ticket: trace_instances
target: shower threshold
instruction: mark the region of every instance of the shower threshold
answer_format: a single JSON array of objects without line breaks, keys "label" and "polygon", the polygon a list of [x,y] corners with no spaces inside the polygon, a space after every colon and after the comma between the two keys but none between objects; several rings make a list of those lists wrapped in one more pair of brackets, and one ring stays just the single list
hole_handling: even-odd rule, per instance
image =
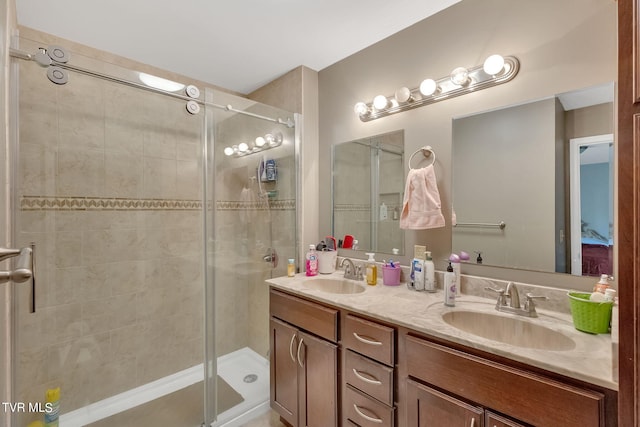
[{"label": "shower threshold", "polygon": [[[239,397],[233,403],[240,402],[219,414],[212,427],[238,427],[252,419],[269,411],[269,366],[267,360],[249,348],[244,348],[219,357],[217,361],[218,375]],[[61,415],[59,424],[68,427],[80,427],[95,423],[99,426],[100,420],[121,415],[126,411],[135,410],[143,405],[153,404],[153,400],[159,400],[172,393],[186,393],[198,387],[198,383],[204,381],[203,365],[201,364],[144,385]],[[195,391],[195,399],[201,399],[202,391]],[[254,376],[255,380],[248,383],[245,379]],[[195,413],[193,419],[202,419]],[[192,427],[201,427],[198,423]]]}]

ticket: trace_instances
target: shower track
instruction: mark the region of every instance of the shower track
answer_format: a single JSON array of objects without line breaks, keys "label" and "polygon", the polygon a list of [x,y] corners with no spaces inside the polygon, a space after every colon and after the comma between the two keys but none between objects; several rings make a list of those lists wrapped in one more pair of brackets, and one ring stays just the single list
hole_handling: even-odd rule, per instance
[{"label": "shower track", "polygon": [[[236,109],[231,104],[223,105],[205,101],[179,93],[167,91],[124,79],[66,63],[56,61],[52,59],[50,65],[73,71],[78,73],[108,81],[117,83],[147,91],[160,94],[190,102],[195,102],[199,104],[245,115],[255,118],[287,126],[289,128],[293,128],[296,124],[290,117],[285,120],[278,118],[274,118]],[[11,57],[29,61],[35,61],[35,55],[15,48],[10,48],[9,53]]]}]

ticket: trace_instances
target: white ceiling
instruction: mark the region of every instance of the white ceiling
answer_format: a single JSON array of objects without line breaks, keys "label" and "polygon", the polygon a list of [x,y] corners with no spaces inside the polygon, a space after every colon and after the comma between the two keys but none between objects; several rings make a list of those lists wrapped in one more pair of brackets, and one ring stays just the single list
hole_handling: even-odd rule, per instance
[{"label": "white ceiling", "polygon": [[461,0],[190,0],[170,1],[154,0],[16,0],[18,24],[42,31],[242,93],[249,93],[298,66],[303,65],[318,71]]}]

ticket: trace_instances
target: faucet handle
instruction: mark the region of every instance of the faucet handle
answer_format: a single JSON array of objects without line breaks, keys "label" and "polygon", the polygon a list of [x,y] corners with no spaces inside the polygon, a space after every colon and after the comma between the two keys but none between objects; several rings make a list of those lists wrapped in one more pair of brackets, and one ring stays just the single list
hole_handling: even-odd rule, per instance
[{"label": "faucet handle", "polygon": [[498,296],[496,304],[496,308],[507,305],[506,304],[506,293],[505,295],[506,290],[504,289],[498,289],[490,287],[485,287],[485,290],[492,291],[498,293]]},{"label": "faucet handle", "polygon": [[536,312],[534,300],[538,299],[539,300],[547,300],[549,299],[545,296],[537,296],[527,292],[526,296],[526,300],[523,308],[531,313],[535,313]]}]

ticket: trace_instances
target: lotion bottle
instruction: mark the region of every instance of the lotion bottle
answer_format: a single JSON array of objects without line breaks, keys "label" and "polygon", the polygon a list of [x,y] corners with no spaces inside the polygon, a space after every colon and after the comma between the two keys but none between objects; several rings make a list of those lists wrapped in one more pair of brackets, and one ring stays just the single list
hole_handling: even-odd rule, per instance
[{"label": "lotion bottle", "polygon": [[425,291],[430,292],[436,292],[435,279],[435,268],[434,264],[432,260],[432,256],[430,251],[426,251],[425,254],[424,269],[425,287]]},{"label": "lotion bottle", "polygon": [[444,305],[451,307],[455,306],[456,288],[457,286],[456,281],[456,277],[450,260],[448,265],[447,270],[444,275]]},{"label": "lotion bottle", "polygon": [[456,288],[456,296],[459,297],[460,295],[460,276],[461,268],[460,259],[459,255],[455,254],[451,254],[449,259],[450,263],[451,266],[452,264],[453,271],[456,277],[455,276]]},{"label": "lotion bottle", "polygon": [[366,264],[366,280],[368,285],[375,286],[377,283],[377,266],[374,257],[375,253],[365,253],[369,257]]},{"label": "lotion bottle", "polygon": [[318,257],[316,252],[315,245],[309,244],[309,249],[306,255],[306,276],[316,276],[318,273]]}]

